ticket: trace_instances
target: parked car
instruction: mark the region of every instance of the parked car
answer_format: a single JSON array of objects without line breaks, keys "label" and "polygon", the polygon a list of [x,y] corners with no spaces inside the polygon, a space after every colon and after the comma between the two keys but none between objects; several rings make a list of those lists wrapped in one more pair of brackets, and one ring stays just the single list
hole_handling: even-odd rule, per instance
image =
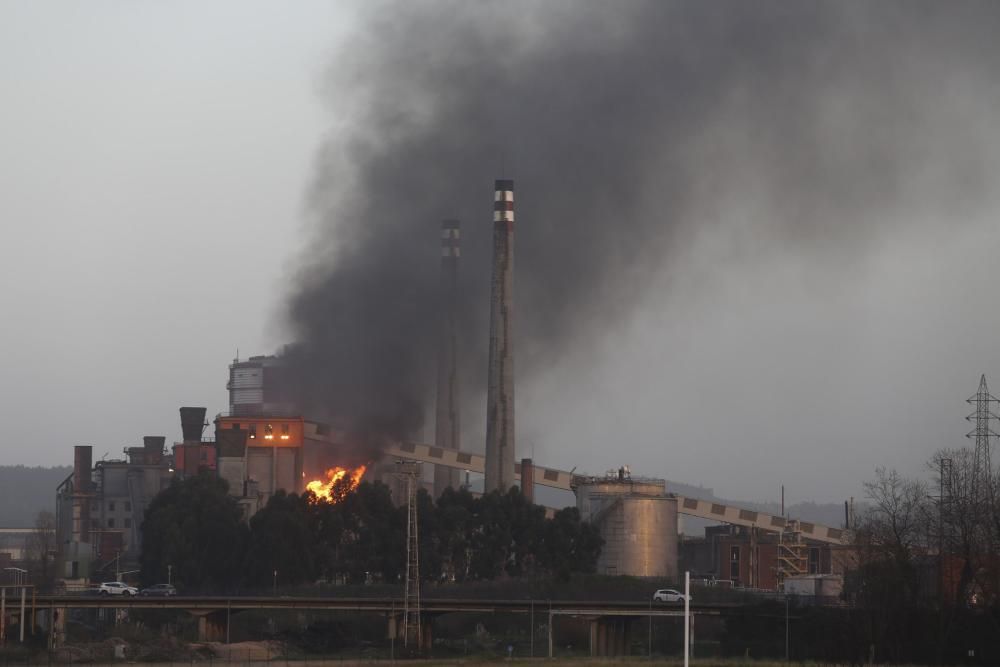
[{"label": "parked car", "polygon": [[[685,595],[674,589],[659,589],[653,595],[653,601],[670,603],[671,602],[685,602]],[[689,600],[694,599],[689,597]]]},{"label": "parked car", "polygon": [[157,584],[149,587],[144,588],[140,591],[140,595],[145,596],[161,596],[168,597],[177,595],[177,590],[172,584]]},{"label": "parked car", "polygon": [[119,581],[115,581],[111,582],[105,582],[100,585],[99,592],[102,595],[113,595],[134,596],[138,594],[138,589]]}]

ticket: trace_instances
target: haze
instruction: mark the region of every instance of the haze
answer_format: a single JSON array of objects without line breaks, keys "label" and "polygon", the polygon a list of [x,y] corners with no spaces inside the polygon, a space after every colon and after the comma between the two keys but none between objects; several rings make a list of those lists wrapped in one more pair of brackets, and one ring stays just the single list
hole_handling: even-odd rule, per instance
[{"label": "haze", "polygon": [[[857,495],[878,464],[918,474],[935,448],[964,444],[966,404],[982,373],[997,374],[997,205],[998,11],[988,4],[845,4],[555,3],[517,5],[395,5],[357,11],[330,3],[215,3],[4,4],[0,11],[0,79],[6,104],[0,131],[0,210],[7,253],[0,272],[5,357],[0,388],[8,445],[3,463],[66,464],[75,443],[115,455],[147,433],[178,437],[177,408],[183,404],[226,410],[226,366],[234,355],[268,353],[293,340],[326,350],[329,298],[406,277],[382,259],[406,257],[433,276],[439,218],[459,215],[466,240],[467,389],[463,447],[481,451],[487,272],[481,261],[489,232],[491,179],[504,171],[518,182],[516,293],[518,449],[544,465],[598,472],[627,463],[637,473],[710,486],[722,496],[771,501],[785,483],[791,500],[834,501]],[[377,322],[406,322],[402,311],[379,312]],[[417,335],[413,366],[427,362]]]}]

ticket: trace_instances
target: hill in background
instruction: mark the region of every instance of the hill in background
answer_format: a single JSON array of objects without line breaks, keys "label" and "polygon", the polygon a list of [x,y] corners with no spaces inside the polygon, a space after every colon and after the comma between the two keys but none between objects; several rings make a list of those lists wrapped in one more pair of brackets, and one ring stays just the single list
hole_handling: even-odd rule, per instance
[{"label": "hill in background", "polygon": [[37,514],[41,511],[55,512],[56,487],[72,473],[72,466],[44,467],[19,466],[0,466],[0,527],[11,528],[30,527],[34,525]]}]

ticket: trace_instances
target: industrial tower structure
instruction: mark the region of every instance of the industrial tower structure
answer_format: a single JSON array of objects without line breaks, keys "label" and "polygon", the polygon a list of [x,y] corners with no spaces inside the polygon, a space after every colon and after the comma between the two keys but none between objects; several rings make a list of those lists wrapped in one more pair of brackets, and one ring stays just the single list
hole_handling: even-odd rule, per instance
[{"label": "industrial tower structure", "polygon": [[994,506],[991,455],[991,446],[993,439],[1000,437],[992,428],[992,423],[1000,418],[992,409],[1000,400],[990,394],[985,377],[982,374],[978,391],[966,401],[975,406],[975,410],[967,416],[967,420],[975,424],[975,428],[965,435],[975,441],[975,448],[972,487],[972,501],[975,506],[984,508],[991,517]]},{"label": "industrial tower structure", "polygon": [[417,502],[416,497],[421,469],[419,464],[403,461],[396,461],[396,474],[406,485],[407,507],[406,569],[404,589],[403,637],[405,646],[409,646],[420,647],[422,630],[420,600],[419,546],[417,516]]},{"label": "industrial tower structure", "polygon": [[[456,220],[444,220],[442,224],[441,243],[442,247],[441,264],[440,304],[439,313],[441,319],[440,344],[438,355],[436,411],[435,446],[443,449],[460,450],[460,428],[457,365],[457,339],[456,308],[458,281],[458,268],[460,256],[460,222]],[[447,488],[459,488],[459,470],[444,466],[434,466],[434,494],[436,498]]]},{"label": "industrial tower structure", "polygon": [[514,379],[512,325],[513,282],[514,185],[512,180],[495,180],[493,252],[487,406],[487,433],[484,468],[485,476],[484,492],[496,490],[504,492],[514,485],[515,460],[514,413]]}]

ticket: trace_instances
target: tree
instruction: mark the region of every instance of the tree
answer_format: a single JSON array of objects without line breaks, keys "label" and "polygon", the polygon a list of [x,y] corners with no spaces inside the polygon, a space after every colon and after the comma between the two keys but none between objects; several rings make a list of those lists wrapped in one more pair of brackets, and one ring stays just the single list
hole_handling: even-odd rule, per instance
[{"label": "tree", "polygon": [[371,575],[377,575],[387,582],[397,582],[403,573],[405,562],[406,510],[393,505],[388,487],[380,483],[361,482],[357,489],[332,506],[332,512],[339,514],[340,542],[336,549],[337,560],[329,565],[333,571],[357,583],[363,582]]},{"label": "tree", "polygon": [[552,520],[547,522],[541,552],[542,565],[557,578],[564,581],[573,573],[593,573],[604,542],[597,527],[589,523],[581,521],[577,507],[569,507],[556,512]]},{"label": "tree", "polygon": [[168,567],[172,567],[174,581],[184,590],[205,592],[232,590],[238,584],[243,566],[243,555],[247,539],[247,527],[241,520],[241,511],[235,499],[229,495],[227,482],[204,471],[181,481],[176,480],[153,499],[145,513],[140,561],[142,584],[149,585],[164,581],[168,573]]},{"label": "tree", "polygon": [[310,532],[308,495],[299,496],[279,490],[269,501],[266,507],[254,515],[250,521],[250,536],[244,571],[246,583],[253,587],[262,588],[270,585],[279,578],[283,585],[292,585],[315,580],[314,543]]},{"label": "tree", "polygon": [[446,580],[464,581],[471,576],[471,554],[477,501],[467,489],[455,490],[448,487],[438,499],[435,514],[437,518],[435,545],[441,565],[441,573]]},{"label": "tree", "polygon": [[54,560],[56,549],[55,537],[56,521],[54,514],[47,511],[41,511],[36,516],[33,530],[28,539],[26,558],[32,580],[41,592],[50,592],[53,588],[55,579]]},{"label": "tree", "polygon": [[865,484],[866,496],[871,504],[858,523],[854,534],[859,568],[853,574],[848,590],[867,617],[871,643],[887,649],[897,661],[906,652],[907,642],[915,630],[910,625],[913,618],[912,610],[921,602],[921,579],[918,560],[927,552],[930,519],[931,514],[927,487],[923,482],[904,478],[896,470],[876,469],[876,479]]}]

